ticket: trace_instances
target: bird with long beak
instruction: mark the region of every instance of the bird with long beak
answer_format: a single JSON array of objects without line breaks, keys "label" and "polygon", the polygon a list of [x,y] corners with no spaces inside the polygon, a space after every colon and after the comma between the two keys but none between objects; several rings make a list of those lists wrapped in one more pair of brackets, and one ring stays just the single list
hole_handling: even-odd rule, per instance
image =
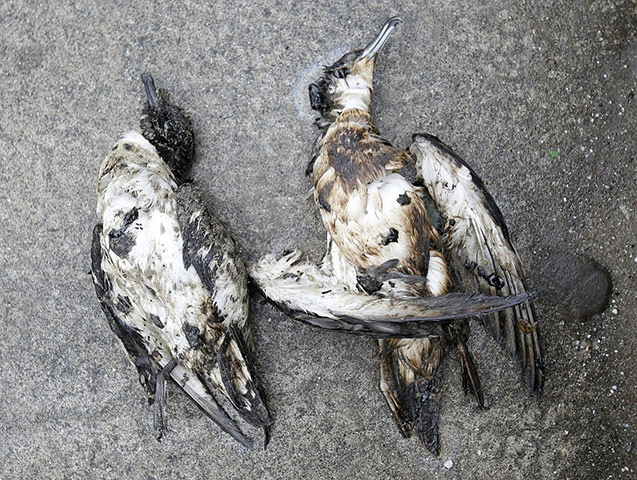
[{"label": "bird with long beak", "polygon": [[[324,70],[322,77],[308,88],[311,107],[322,115],[316,122],[321,130],[310,165],[314,189],[314,198],[327,232],[328,246],[319,274],[307,264],[278,266],[284,272],[262,289],[287,311],[307,322],[316,313],[328,321],[311,321],[314,325],[366,333],[380,338],[380,387],[403,435],[415,434],[431,452],[439,453],[438,427],[440,367],[447,351],[454,347],[458,350],[464,392],[474,394],[480,407],[485,404],[475,363],[466,343],[469,336],[467,306],[474,296],[457,296],[444,304],[444,323],[430,324],[418,334],[418,328],[427,326],[421,317],[415,324],[404,319],[414,314],[414,304],[456,291],[512,300],[513,308],[496,308],[482,317],[497,341],[503,340],[508,351],[518,358],[531,391],[540,396],[544,382],[543,356],[533,305],[527,295],[521,262],[510,241],[502,215],[479,177],[463,160],[432,135],[416,135],[408,152],[395,147],[381,136],[370,115],[376,58],[401,19],[392,17],[366,48],[348,53]],[[318,301],[325,292],[340,304],[327,308]],[[322,294],[309,295],[307,285],[313,283],[324,288]],[[300,296],[291,288],[296,274],[296,283],[304,287]],[[251,271],[267,280],[264,270]],[[389,317],[391,329],[385,330]],[[367,317],[362,327],[360,317]]]},{"label": "bird with long beak", "polygon": [[120,340],[134,366],[154,408],[156,437],[160,439],[167,427],[166,380],[169,376],[219,426],[242,444],[251,447],[251,441],[217,402],[215,393],[225,398],[248,423],[264,429],[266,444],[271,420],[248,358],[246,322],[248,315],[248,292],[246,271],[233,240],[224,227],[205,205],[204,200],[193,185],[183,181],[194,157],[195,143],[191,122],[182,109],[173,103],[164,89],[156,89],[152,77],[145,73],[142,77],[147,98],[140,124],[142,133],[131,131],[118,141],[104,160],[99,173],[97,213],[101,220],[94,228],[91,253],[93,281],[98,298],[111,328]]}]

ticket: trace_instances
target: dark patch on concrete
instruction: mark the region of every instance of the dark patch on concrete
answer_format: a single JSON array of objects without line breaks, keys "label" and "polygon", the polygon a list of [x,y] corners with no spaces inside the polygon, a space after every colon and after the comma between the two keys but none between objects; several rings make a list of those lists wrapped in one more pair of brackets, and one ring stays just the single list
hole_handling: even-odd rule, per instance
[{"label": "dark patch on concrete", "polygon": [[397,173],[401,174],[405,178],[413,185],[421,186],[422,182],[419,177],[419,173],[414,162],[409,160]]},{"label": "dark patch on concrete", "polygon": [[44,62],[45,54],[44,49],[38,46],[25,46],[18,51],[16,60],[16,67],[19,72],[26,74],[30,73],[41,68]]},{"label": "dark patch on concrete", "polygon": [[536,283],[541,295],[556,305],[573,321],[590,319],[594,315],[601,313],[608,308],[613,286],[610,272],[594,259],[580,255],[562,252],[550,254],[546,260],[538,266],[538,271],[536,277]]}]

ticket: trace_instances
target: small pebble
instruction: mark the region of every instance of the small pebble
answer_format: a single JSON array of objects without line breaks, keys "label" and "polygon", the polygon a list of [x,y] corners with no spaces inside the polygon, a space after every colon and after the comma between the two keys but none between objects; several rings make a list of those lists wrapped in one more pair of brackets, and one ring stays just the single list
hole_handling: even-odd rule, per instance
[{"label": "small pebble", "polygon": [[451,469],[453,466],[453,461],[450,459],[448,459],[448,460],[443,463],[445,464],[443,464],[446,469]]}]

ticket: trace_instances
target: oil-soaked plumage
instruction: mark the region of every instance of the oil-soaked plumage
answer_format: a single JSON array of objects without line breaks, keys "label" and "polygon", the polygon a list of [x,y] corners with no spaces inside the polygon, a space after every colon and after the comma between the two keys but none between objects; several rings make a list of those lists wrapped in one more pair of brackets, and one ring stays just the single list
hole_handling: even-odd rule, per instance
[{"label": "oil-soaked plumage", "polygon": [[160,439],[166,428],[166,402],[165,379],[169,375],[212,420],[241,443],[251,447],[251,442],[217,402],[214,393],[224,396],[243,418],[253,425],[264,428],[267,442],[267,428],[271,421],[249,362],[245,338],[248,313],[248,295],[246,271],[232,239],[223,226],[206,207],[198,191],[191,184],[182,182],[194,156],[194,136],[190,120],[179,107],[172,103],[164,89],[156,90],[151,76],[145,73],[142,77],[146,90],[147,100],[140,124],[143,135],[132,131],[117,142],[102,164],[99,175],[97,213],[102,221],[94,227],[91,255],[93,276],[96,292],[111,328],[122,342],[154,406],[156,435]]},{"label": "oil-soaked plumage", "polygon": [[450,324],[456,319],[467,318],[478,314],[485,315],[526,301],[530,296],[526,293],[505,298],[480,294],[471,295],[456,293],[435,297],[423,297],[371,294],[351,289],[327,268],[325,262],[321,267],[303,257],[303,253],[298,249],[279,256],[267,255],[258,262],[249,264],[249,275],[263,295],[272,303],[284,311],[287,315],[310,325],[376,338],[400,337],[421,337],[425,335],[445,335]]},{"label": "oil-soaked plumage", "polygon": [[[322,115],[316,123],[321,130],[310,166],[314,187],[314,199],[328,234],[328,251],[320,269],[351,292],[387,300],[437,297],[455,290],[503,297],[527,293],[521,263],[510,241],[501,213],[477,176],[461,159],[434,137],[418,134],[408,152],[395,147],[381,136],[370,116],[373,76],[377,55],[400,19],[392,18],[386,23],[378,37],[364,49],[350,52],[326,69],[322,77],[309,87],[310,105]],[[380,387],[403,434],[408,437],[414,431],[430,451],[438,453],[439,368],[447,351],[454,346],[458,350],[464,390],[473,393],[482,408],[484,401],[476,366],[466,344],[469,334],[468,320],[435,324],[437,331],[414,339],[415,328],[405,329],[410,335],[380,336],[381,376]],[[528,300],[512,309],[491,313],[486,323],[497,340],[503,339],[508,350],[519,359],[530,388],[539,396],[544,380],[541,345],[532,302]],[[288,310],[315,313],[306,296],[303,303],[279,288],[277,302]],[[447,319],[454,317],[452,307],[446,309]],[[372,332],[375,318],[364,327]],[[389,306],[386,316],[396,318]],[[458,305],[467,300],[459,296]]]}]

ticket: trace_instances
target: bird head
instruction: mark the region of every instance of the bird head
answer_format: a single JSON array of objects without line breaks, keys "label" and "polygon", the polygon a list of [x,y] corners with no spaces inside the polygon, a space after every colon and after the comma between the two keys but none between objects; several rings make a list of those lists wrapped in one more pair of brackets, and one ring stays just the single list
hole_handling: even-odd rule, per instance
[{"label": "bird head", "polygon": [[386,22],[377,37],[363,49],[355,50],[344,55],[332,65],[325,68],[322,77],[308,87],[311,107],[321,113],[322,117],[333,121],[342,111],[353,108],[357,108],[369,111],[371,104],[373,77],[375,62],[378,54],[386,43],[392,31],[403,20],[398,17],[393,17]]},{"label": "bird head", "polygon": [[144,85],[147,99],[142,112],[140,124],[143,135],[156,149],[161,158],[167,163],[178,181],[183,180],[194,157],[195,146],[194,135],[191,121],[182,109],[171,101],[168,92],[163,89],[156,89],[152,75],[145,73],[140,76]]}]

